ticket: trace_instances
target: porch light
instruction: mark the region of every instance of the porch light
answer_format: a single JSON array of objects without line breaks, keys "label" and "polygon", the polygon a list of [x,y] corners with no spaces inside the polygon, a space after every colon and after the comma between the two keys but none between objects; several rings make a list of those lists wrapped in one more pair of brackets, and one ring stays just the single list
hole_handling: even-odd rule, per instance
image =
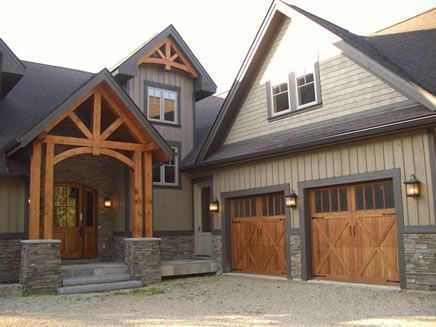
[{"label": "porch light", "polygon": [[285,196],[285,203],[286,207],[295,208],[297,207],[297,199],[298,197],[296,193],[295,193],[293,189],[290,194]]},{"label": "porch light", "polygon": [[105,198],[104,199],[104,208],[112,208],[112,199],[107,197]]},{"label": "porch light", "polygon": [[215,200],[210,202],[209,205],[209,212],[211,213],[215,213],[219,212],[219,202],[216,198]]},{"label": "porch light", "polygon": [[418,197],[420,194],[420,184],[421,182],[416,178],[415,174],[411,174],[410,177],[410,179],[404,182],[404,183],[406,187],[406,196],[409,197]]}]

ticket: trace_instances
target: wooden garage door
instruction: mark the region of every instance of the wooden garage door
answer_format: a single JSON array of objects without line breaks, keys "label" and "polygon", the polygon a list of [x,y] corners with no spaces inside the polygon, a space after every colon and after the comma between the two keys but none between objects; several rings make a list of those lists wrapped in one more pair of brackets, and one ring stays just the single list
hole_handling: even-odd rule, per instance
[{"label": "wooden garage door", "polygon": [[393,186],[391,181],[379,181],[372,183],[367,183],[326,188],[311,191],[311,229],[312,267],[314,278],[378,284],[398,285],[399,277],[396,220],[394,205]]},{"label": "wooden garage door", "polygon": [[232,267],[234,271],[263,274],[280,275],[287,273],[286,252],[285,214],[284,197],[283,193],[274,193],[265,195],[232,199],[230,201],[230,209],[232,229]]}]

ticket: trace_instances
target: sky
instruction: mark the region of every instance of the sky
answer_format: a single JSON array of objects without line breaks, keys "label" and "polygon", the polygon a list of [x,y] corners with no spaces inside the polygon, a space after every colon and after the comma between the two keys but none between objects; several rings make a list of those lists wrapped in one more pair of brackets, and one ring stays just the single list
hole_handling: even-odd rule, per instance
[{"label": "sky", "polygon": [[[154,35],[172,23],[217,84],[219,93],[229,89],[271,3],[271,0],[156,0],[76,0],[72,1],[60,0],[10,0],[2,3],[2,17],[0,21],[0,36],[20,59],[94,72],[98,72],[105,67],[110,68]],[[304,0],[286,0],[289,2],[332,22],[357,34],[365,35],[415,15],[436,6],[436,0]]]}]

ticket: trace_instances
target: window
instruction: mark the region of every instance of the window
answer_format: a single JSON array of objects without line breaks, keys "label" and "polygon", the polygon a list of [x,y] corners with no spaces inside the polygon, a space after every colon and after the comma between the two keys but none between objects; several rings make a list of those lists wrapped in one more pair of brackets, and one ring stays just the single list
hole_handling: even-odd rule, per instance
[{"label": "window", "polygon": [[287,80],[282,80],[278,82],[280,83],[269,81],[266,83],[267,91],[268,119],[276,120],[298,112],[298,110],[315,106],[321,103],[321,96],[319,72],[319,65],[317,61],[315,64],[311,63],[307,68],[303,67],[302,71],[294,72],[290,72]]},{"label": "window", "polygon": [[297,84],[296,82],[297,90],[297,99],[298,97],[297,105],[298,109],[304,108],[317,102],[316,100],[315,79],[315,75],[312,71],[312,73],[302,75],[297,78]]},{"label": "window", "polygon": [[178,119],[177,114],[177,92],[148,86],[148,118],[153,121],[176,124]]},{"label": "window", "polygon": [[354,191],[355,193],[356,210],[386,209],[390,208],[394,208],[394,202],[393,185],[391,181],[384,182],[380,182],[356,186]]},{"label": "window", "polygon": [[289,92],[288,83],[281,83],[276,85],[272,86],[272,99],[273,115],[276,114],[280,114],[282,113],[290,110],[289,97]]},{"label": "window", "polygon": [[170,160],[161,165],[153,165],[153,184],[158,185],[178,186],[179,173],[178,172],[178,147],[172,147],[174,153],[174,157]]},{"label": "window", "polygon": [[330,188],[332,189],[327,189],[315,191],[315,202],[315,212],[319,213],[324,212],[329,212],[348,211],[348,205],[347,188]]}]

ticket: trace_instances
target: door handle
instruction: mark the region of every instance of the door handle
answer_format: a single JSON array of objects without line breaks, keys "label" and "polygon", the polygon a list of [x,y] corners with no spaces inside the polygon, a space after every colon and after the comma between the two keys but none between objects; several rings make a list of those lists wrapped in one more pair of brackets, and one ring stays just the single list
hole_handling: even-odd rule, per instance
[{"label": "door handle", "polygon": [[349,233],[351,237],[352,235],[352,227],[353,226],[349,225]]},{"label": "door handle", "polygon": [[355,237],[356,235],[356,225],[354,225],[353,228],[353,233]]},{"label": "door handle", "polygon": [[201,227],[199,225],[198,229],[199,233],[201,231]]}]

